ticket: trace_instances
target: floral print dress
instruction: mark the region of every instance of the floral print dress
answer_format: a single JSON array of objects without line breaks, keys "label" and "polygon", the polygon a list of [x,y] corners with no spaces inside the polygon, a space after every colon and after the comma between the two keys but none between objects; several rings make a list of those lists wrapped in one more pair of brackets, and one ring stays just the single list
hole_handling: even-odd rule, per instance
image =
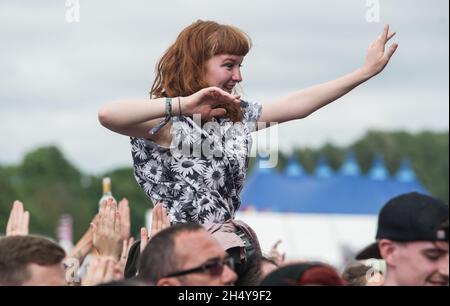
[{"label": "floral print dress", "polygon": [[170,148],[165,148],[150,140],[142,138],[130,137],[135,177],[138,183],[154,203],[162,202],[168,212],[171,223],[178,223],[193,222],[201,224],[208,223],[221,223],[233,218],[240,205],[240,195],[246,175],[252,141],[251,133],[255,131],[256,123],[261,113],[261,105],[257,103],[251,103],[241,100],[241,105],[243,120],[235,124],[228,118],[213,120],[212,124],[206,123],[202,130],[190,118],[183,116],[172,118],[172,143]]}]

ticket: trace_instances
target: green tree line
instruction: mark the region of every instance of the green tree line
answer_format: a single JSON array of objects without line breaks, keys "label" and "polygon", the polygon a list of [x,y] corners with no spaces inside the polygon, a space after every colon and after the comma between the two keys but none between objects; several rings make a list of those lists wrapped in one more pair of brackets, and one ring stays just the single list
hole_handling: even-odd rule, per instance
[{"label": "green tree line", "polygon": [[[98,208],[98,201],[101,196],[101,180],[103,176],[111,177],[114,195],[118,200],[125,197],[130,201],[132,224],[132,233],[136,236],[143,225],[145,211],[153,205],[135,181],[132,167],[113,170],[99,176],[84,174],[66,159],[56,146],[38,148],[27,154],[19,165],[0,165],[0,234],[4,231],[13,200],[20,199],[30,213],[30,232],[52,237],[56,237],[55,231],[59,217],[66,213],[72,215],[74,222],[74,240],[78,239],[88,227]],[[449,132],[422,132],[414,134],[401,131],[393,132],[370,131],[363,137],[347,147],[343,147],[327,144],[317,149],[305,148],[297,148],[294,153],[306,171],[312,173],[320,156],[324,155],[333,169],[337,170],[342,164],[348,151],[353,151],[363,172],[367,173],[376,154],[381,154],[391,175],[395,174],[403,157],[409,158],[418,179],[430,193],[448,203],[449,195]],[[289,156],[280,153],[278,169],[283,169]],[[250,165],[255,164],[253,159]]]}]

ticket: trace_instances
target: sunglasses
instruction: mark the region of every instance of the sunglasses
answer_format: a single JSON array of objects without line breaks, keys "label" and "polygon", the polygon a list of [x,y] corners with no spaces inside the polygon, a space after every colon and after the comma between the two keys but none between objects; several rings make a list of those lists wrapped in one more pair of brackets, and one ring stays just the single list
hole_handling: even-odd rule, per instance
[{"label": "sunglasses", "polygon": [[211,259],[207,261],[201,265],[197,267],[182,271],[171,273],[165,277],[176,277],[194,273],[204,273],[209,272],[210,275],[215,277],[220,276],[223,272],[225,265],[227,265],[230,269],[234,270],[234,259],[228,256],[224,258],[217,258]]}]

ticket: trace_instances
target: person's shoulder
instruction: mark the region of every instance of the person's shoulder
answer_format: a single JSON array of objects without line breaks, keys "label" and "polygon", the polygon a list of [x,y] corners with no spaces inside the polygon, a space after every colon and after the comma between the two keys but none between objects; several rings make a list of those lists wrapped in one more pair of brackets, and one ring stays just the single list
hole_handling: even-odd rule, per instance
[{"label": "person's shoulder", "polygon": [[250,101],[241,99],[240,102],[240,104],[241,108],[245,109],[252,108],[256,108],[260,106],[261,104],[257,102],[253,101]]},{"label": "person's shoulder", "polygon": [[243,112],[243,117],[244,121],[256,121],[259,119],[261,112],[261,108],[262,110],[261,104],[256,102],[251,102],[244,100],[241,99],[240,105]]},{"label": "person's shoulder", "polygon": [[255,104],[255,103],[244,100],[242,100],[241,98],[240,103],[241,108],[247,108],[253,104]]}]

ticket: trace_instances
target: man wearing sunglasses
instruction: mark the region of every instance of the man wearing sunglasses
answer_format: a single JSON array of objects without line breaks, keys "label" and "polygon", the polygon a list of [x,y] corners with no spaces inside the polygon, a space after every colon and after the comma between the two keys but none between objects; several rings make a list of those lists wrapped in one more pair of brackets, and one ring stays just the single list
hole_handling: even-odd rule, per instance
[{"label": "man wearing sunglasses", "polygon": [[154,236],[144,250],[140,257],[138,276],[142,280],[158,286],[199,286],[230,285],[234,284],[237,278],[236,274],[233,270],[233,260],[229,258],[225,251],[220,245],[201,225],[188,223],[175,225],[164,230]]}]

